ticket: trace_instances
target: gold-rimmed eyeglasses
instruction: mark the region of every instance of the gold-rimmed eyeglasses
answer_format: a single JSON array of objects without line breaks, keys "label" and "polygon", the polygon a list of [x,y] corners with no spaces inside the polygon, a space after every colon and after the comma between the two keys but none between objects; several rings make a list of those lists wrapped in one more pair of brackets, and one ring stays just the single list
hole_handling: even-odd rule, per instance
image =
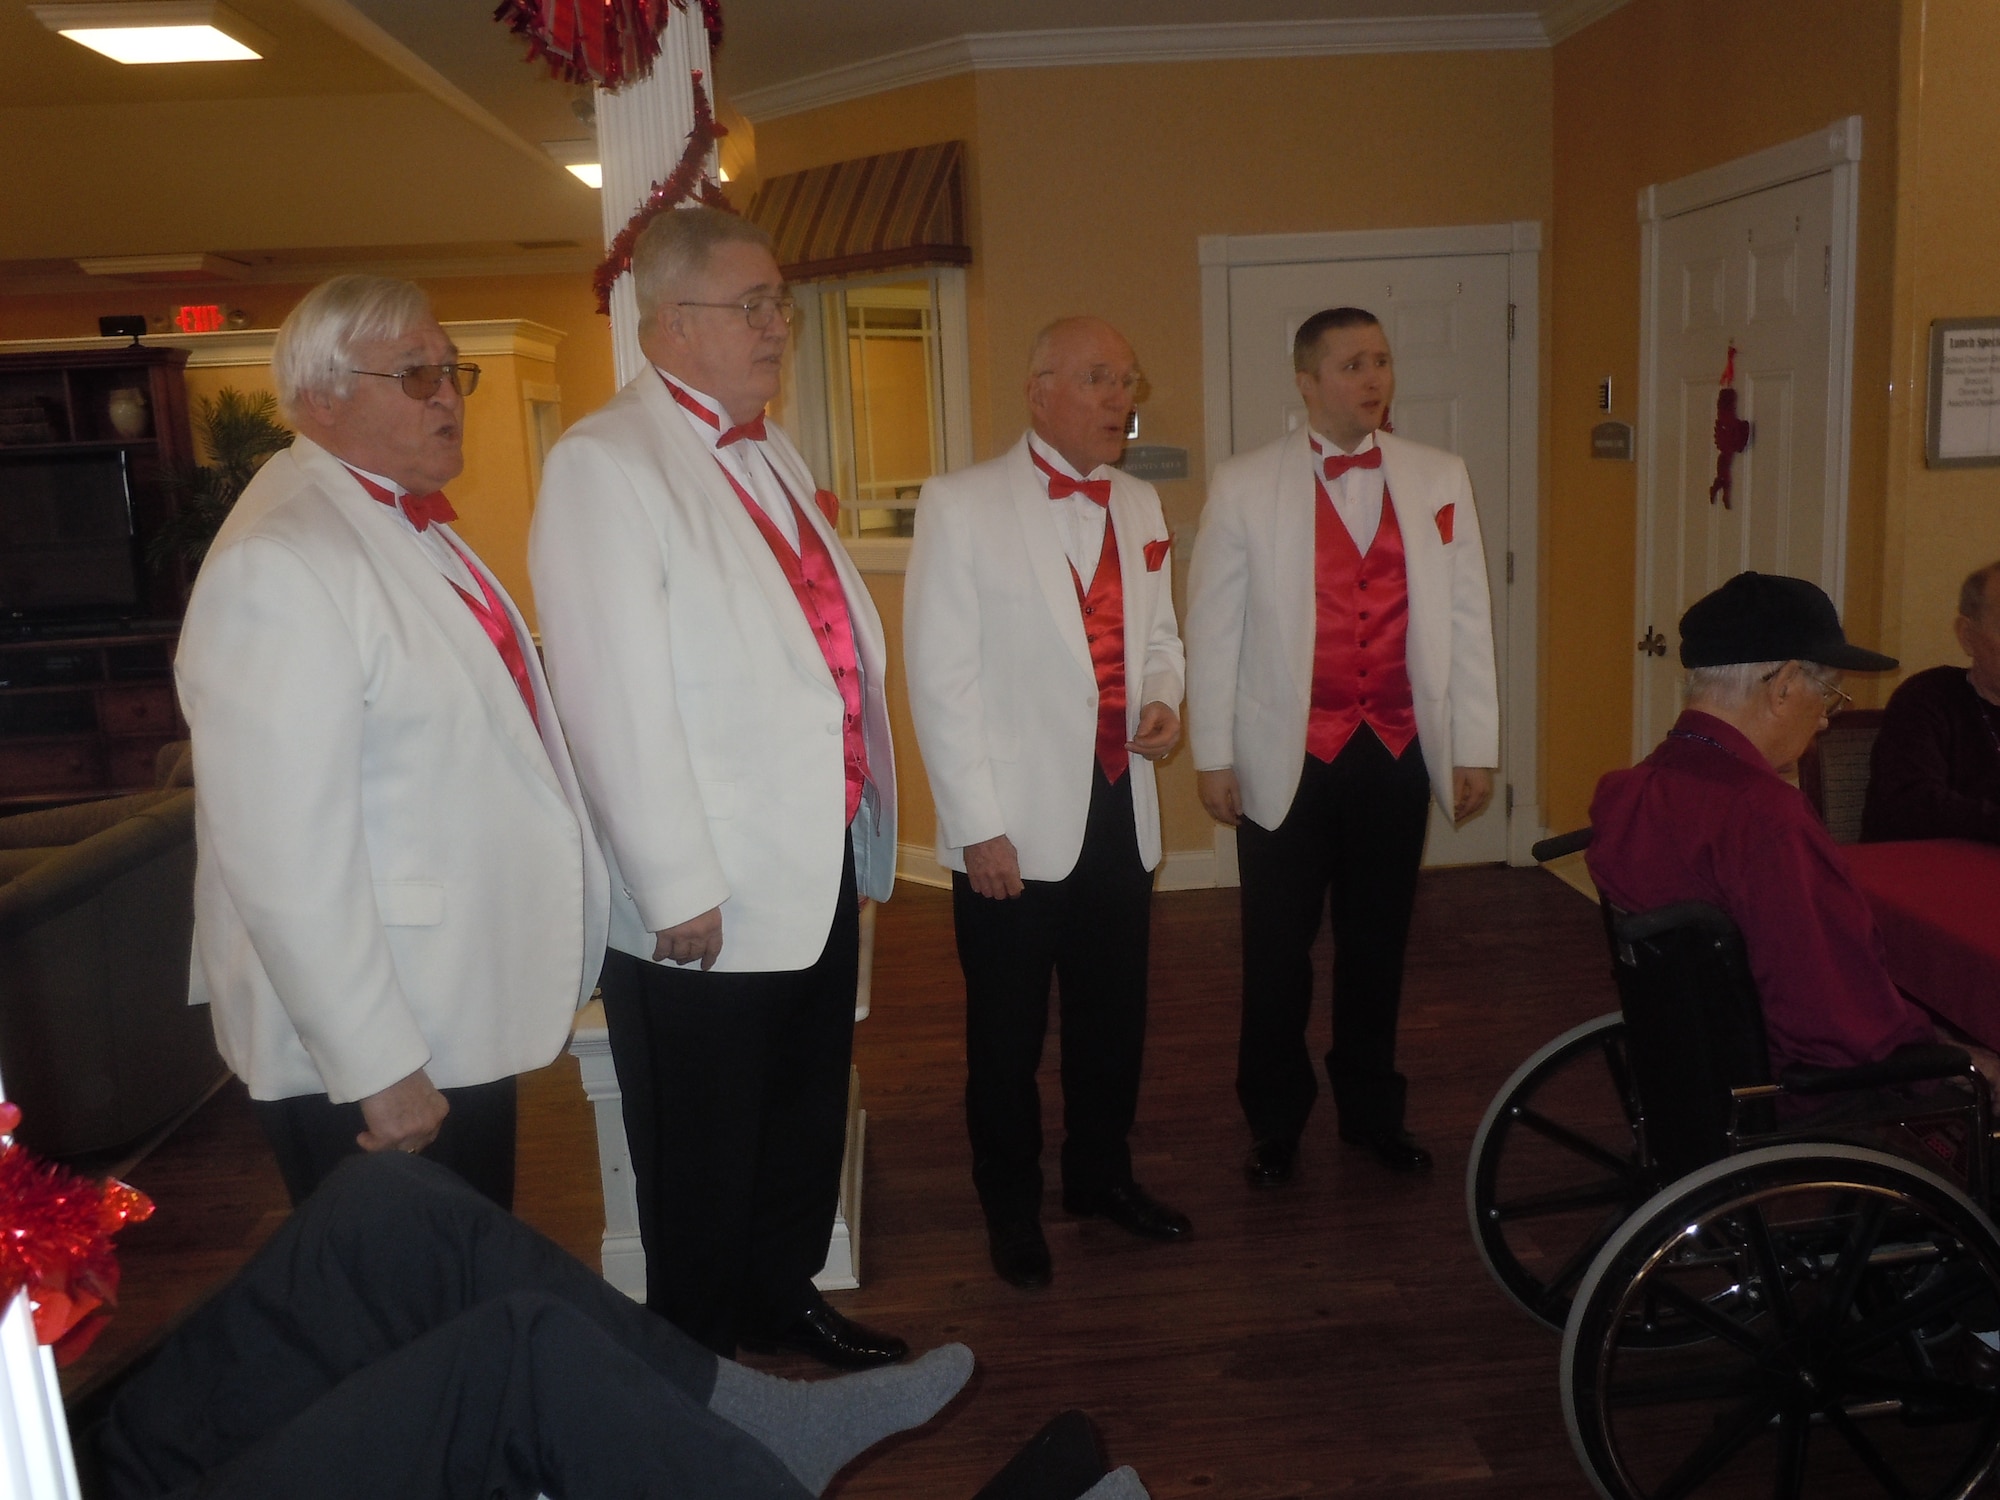
[{"label": "gold-rimmed eyeglasses", "polygon": [[754,296],[731,302],[680,301],[674,305],[685,307],[697,307],[740,311],[749,327],[755,330],[767,329],[775,316],[788,326],[794,319],[797,305],[794,296],[785,294]]},{"label": "gold-rimmed eyeglasses", "polygon": [[1801,673],[1820,690],[1824,700],[1824,713],[1828,718],[1852,706],[1854,699],[1840,687],[1823,679],[1801,667]]},{"label": "gold-rimmed eyeglasses", "polygon": [[469,397],[477,387],[481,371],[479,365],[467,363],[449,363],[412,366],[395,372],[381,372],[352,369],[348,373],[397,380],[407,397],[421,401],[430,399],[448,378],[460,397]]},{"label": "gold-rimmed eyeglasses", "polygon": [[[1074,376],[1074,382],[1093,394],[1115,387],[1128,396],[1136,397],[1145,380],[1143,373],[1137,370],[1120,372],[1101,365],[1092,367]],[[1034,371],[1035,378],[1055,377],[1058,373],[1053,367]]]}]

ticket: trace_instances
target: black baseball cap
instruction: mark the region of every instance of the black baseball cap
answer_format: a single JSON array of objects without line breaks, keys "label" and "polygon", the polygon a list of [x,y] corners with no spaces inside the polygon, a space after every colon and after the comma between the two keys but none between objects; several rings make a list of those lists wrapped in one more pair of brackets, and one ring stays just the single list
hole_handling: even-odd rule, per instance
[{"label": "black baseball cap", "polygon": [[1897,659],[1847,643],[1832,599],[1814,583],[1793,577],[1743,572],[1692,605],[1680,620],[1682,666],[1692,668],[1796,660],[1852,671],[1883,671],[1897,668]]}]

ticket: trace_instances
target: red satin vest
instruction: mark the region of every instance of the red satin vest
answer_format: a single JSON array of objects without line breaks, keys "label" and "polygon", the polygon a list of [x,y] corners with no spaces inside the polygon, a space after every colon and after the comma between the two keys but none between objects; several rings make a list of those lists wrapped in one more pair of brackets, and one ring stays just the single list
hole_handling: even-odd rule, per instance
[{"label": "red satin vest", "polygon": [[1089,591],[1085,590],[1073,564],[1070,569],[1077,591],[1098,688],[1098,724],[1096,757],[1108,781],[1115,783],[1126,773],[1129,763],[1126,720],[1125,641],[1121,568],[1117,551],[1114,525],[1107,511],[1100,557]]},{"label": "red satin vest", "polygon": [[1393,755],[1400,757],[1416,735],[1412,690],[1406,664],[1408,605],[1406,562],[1401,533],[1386,486],[1378,529],[1365,557],[1357,551],[1322,482],[1315,481],[1316,629],[1307,753],[1326,763],[1335,759],[1361,725],[1367,723]]},{"label": "red satin vest", "polygon": [[845,820],[851,823],[859,810],[868,771],[862,710],[862,679],[849,608],[842,581],[824,539],[812,525],[795,498],[786,492],[796,520],[801,547],[796,551],[764,511],[724,467],[723,472],[773,552],[804,613],[842,699],[846,801]]}]

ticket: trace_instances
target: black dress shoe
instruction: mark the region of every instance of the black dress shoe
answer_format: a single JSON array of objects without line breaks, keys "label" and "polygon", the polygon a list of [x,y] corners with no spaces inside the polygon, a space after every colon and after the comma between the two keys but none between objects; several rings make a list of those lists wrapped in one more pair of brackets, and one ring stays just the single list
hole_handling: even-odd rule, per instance
[{"label": "black dress shoe", "polygon": [[1161,1241],[1175,1241],[1190,1237],[1192,1230],[1191,1221],[1184,1215],[1156,1200],[1134,1181],[1103,1190],[1094,1198],[1087,1199],[1064,1194],[1064,1207],[1067,1212],[1085,1217],[1103,1217],[1136,1236]]},{"label": "black dress shoe", "polygon": [[1251,1149],[1244,1160],[1244,1174],[1249,1185],[1256,1188],[1278,1187],[1292,1179],[1298,1142],[1293,1138],[1272,1138],[1258,1141]]},{"label": "black dress shoe", "polygon": [[1030,1219],[988,1224],[989,1248],[993,1267],[1002,1280],[1018,1288],[1035,1289],[1048,1286],[1052,1279],[1052,1262],[1050,1252],[1040,1224]]},{"label": "black dress shoe", "polygon": [[773,1334],[760,1338],[745,1337],[740,1340],[744,1348],[757,1353],[769,1353],[779,1349],[806,1354],[833,1368],[856,1370],[894,1363],[908,1355],[908,1345],[903,1339],[868,1328],[848,1319],[824,1303],[801,1314],[793,1323]]},{"label": "black dress shoe", "polygon": [[1341,1133],[1342,1140],[1370,1151],[1385,1167],[1398,1172],[1411,1173],[1430,1169],[1434,1163],[1431,1153],[1416,1142],[1407,1131],[1399,1129],[1383,1135],[1364,1137]]}]

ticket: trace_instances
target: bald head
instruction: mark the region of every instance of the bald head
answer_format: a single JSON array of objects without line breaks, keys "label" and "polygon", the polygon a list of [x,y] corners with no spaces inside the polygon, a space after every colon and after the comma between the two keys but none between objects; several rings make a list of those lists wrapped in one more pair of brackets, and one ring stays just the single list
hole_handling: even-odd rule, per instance
[{"label": "bald head", "polygon": [[1139,376],[1136,357],[1128,341],[1105,320],[1077,315],[1053,322],[1038,333],[1032,348],[1026,394],[1034,431],[1082,475],[1117,461],[1122,454],[1127,424],[1135,403]]}]

